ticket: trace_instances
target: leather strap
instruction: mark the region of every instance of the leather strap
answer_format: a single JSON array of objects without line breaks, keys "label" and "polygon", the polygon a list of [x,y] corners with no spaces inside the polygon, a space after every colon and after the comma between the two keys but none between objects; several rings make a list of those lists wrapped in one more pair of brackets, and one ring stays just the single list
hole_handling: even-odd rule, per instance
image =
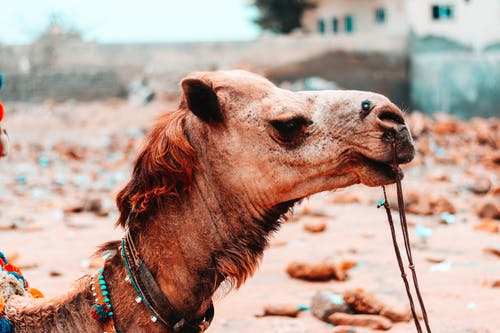
[{"label": "leather strap", "polygon": [[198,320],[189,321],[179,315],[159,286],[152,273],[144,262],[139,256],[129,232],[128,231],[122,241],[121,253],[125,263],[129,277],[138,295],[152,315],[152,320],[157,321],[164,327],[175,332],[190,333],[197,333],[205,331],[210,324],[214,316],[214,307],[212,301],[209,308],[202,318]]}]

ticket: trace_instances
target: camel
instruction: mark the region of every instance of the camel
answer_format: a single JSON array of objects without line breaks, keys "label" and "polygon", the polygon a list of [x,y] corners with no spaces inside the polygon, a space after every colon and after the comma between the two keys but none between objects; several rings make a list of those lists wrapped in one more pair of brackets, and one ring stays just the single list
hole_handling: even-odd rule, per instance
[{"label": "camel", "polygon": [[[115,329],[120,332],[201,332],[207,328],[214,294],[224,281],[237,289],[254,273],[262,257],[270,235],[279,228],[281,219],[297,202],[315,193],[341,188],[360,183],[369,186],[377,186],[393,183],[400,173],[392,168],[393,152],[385,136],[390,133],[398,137],[397,154],[399,164],[411,161],[414,155],[413,142],[402,111],[385,97],[375,93],[359,91],[337,91],[293,92],[281,89],[259,75],[240,70],[191,73],[181,81],[181,99],[178,109],[161,116],[147,135],[145,143],[137,158],[130,180],[118,194],[116,200],[119,211],[117,225],[125,228],[128,242],[112,241],[101,246],[98,253],[107,254],[103,269],[112,306]],[[94,295],[90,287],[92,276],[86,275],[77,281],[73,290],[64,296],[49,300],[12,296],[6,303],[5,316],[12,324],[15,333],[30,332],[104,332],[103,324],[91,318],[90,310],[94,303]],[[164,328],[140,300],[124,261],[123,252],[132,250],[141,258],[170,304],[171,313],[165,313],[166,318],[178,314],[182,320]]]}]

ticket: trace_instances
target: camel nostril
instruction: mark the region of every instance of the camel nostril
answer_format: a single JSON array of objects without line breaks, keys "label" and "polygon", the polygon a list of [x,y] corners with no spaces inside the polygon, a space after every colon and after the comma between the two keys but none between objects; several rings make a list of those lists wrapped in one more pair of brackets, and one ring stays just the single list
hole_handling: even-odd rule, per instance
[{"label": "camel nostril", "polygon": [[405,122],[403,118],[399,115],[395,113],[388,111],[384,111],[378,115],[378,118],[383,122],[391,122],[395,124],[401,125],[405,125]]}]

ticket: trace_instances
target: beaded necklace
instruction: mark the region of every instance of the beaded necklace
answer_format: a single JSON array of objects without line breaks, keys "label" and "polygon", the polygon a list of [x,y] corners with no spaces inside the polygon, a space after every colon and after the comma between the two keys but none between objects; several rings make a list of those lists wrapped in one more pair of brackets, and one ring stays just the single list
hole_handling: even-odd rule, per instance
[{"label": "beaded necklace", "polygon": [[104,273],[103,269],[99,269],[96,274],[93,275],[90,284],[91,293],[94,298],[94,303],[91,308],[91,315],[93,319],[97,321],[102,325],[103,329],[103,333],[118,333],[113,319],[114,315],[111,303],[110,298],[109,290],[104,277]]}]

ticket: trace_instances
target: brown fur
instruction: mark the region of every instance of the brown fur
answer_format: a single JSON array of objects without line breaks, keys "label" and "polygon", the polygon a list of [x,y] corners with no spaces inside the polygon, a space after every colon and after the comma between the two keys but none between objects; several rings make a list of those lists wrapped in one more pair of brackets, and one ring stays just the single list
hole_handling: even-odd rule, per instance
[{"label": "brown fur", "polygon": [[[385,164],[392,162],[392,148],[380,139],[386,130],[397,130],[402,136],[399,157],[407,161],[413,157],[413,147],[400,110],[384,97],[373,93],[352,91],[332,92],[291,92],[279,89],[262,77],[243,71],[194,73],[182,82],[183,96],[179,110],[163,115],[147,136],[145,144],[136,161],[131,179],[116,198],[120,214],[117,225],[128,227],[140,255],[155,276],[162,290],[178,313],[192,320],[201,317],[208,308],[215,292],[223,281],[231,281],[237,288],[254,272],[262,256],[269,235],[279,227],[280,219],[295,203],[311,194],[359,183],[376,186],[393,182],[397,175]],[[102,328],[88,315],[93,298],[89,291],[88,276],[77,283],[75,291],[62,298],[38,301],[27,305],[18,300],[8,300],[7,317],[13,322],[16,333],[33,332],[100,332]],[[164,332],[161,326],[150,321],[150,314],[144,305],[135,303],[136,292],[125,280],[126,272],[121,256],[117,254],[106,260],[104,272],[114,310],[117,329],[123,332]],[[369,98],[373,104],[372,110],[359,118],[360,103]],[[108,242],[99,251],[116,251],[120,242]]]},{"label": "brown fur", "polygon": [[186,191],[192,183],[192,177],[194,165],[195,151],[188,141],[184,133],[184,121],[188,111],[181,109],[177,111],[164,114],[147,136],[146,143],[139,155],[134,168],[132,178],[126,186],[117,194],[117,203],[120,213],[118,223],[125,228],[127,218],[130,213],[140,214],[149,209],[154,210],[158,205],[159,201],[166,197],[179,197],[180,193]]}]

